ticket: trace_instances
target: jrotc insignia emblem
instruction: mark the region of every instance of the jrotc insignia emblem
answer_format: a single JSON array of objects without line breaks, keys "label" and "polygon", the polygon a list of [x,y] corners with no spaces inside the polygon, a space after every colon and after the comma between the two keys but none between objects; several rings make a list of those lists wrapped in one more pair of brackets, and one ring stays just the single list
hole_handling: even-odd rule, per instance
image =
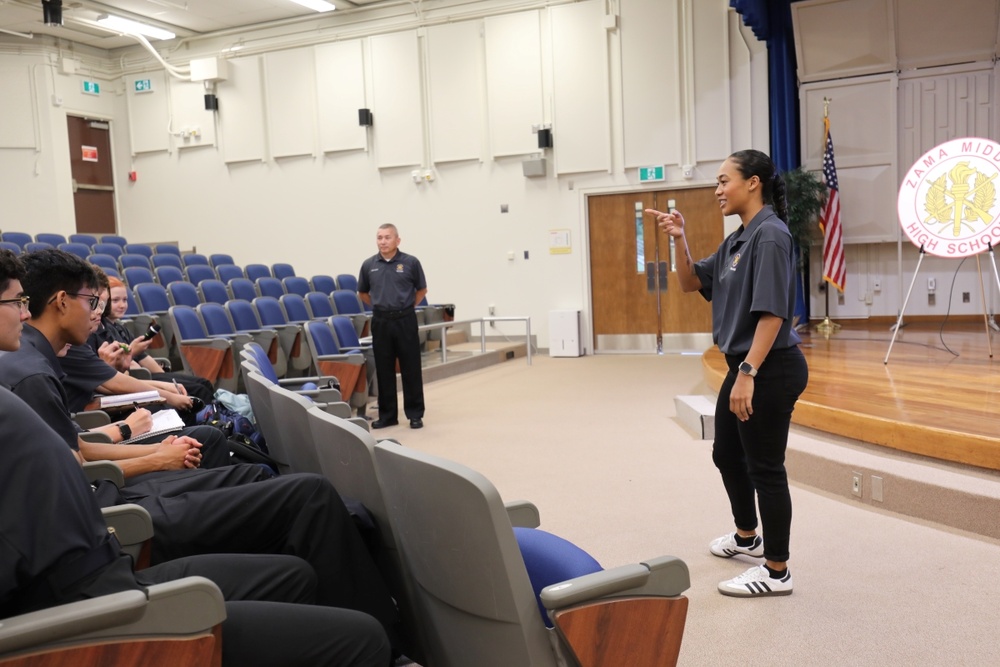
[{"label": "jrotc insignia emblem", "polygon": [[403,273],[404,269],[404,266],[401,264],[397,264],[396,267],[396,273]]},{"label": "jrotc insignia emblem", "polygon": [[741,258],[741,253],[737,253],[737,254],[733,256],[730,266],[730,271],[736,271]]}]

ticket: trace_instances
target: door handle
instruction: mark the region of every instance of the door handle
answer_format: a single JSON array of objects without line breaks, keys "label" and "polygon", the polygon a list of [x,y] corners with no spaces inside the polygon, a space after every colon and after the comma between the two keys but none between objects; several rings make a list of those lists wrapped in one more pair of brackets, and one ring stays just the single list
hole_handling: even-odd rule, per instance
[{"label": "door handle", "polygon": [[656,285],[657,281],[657,265],[658,268],[660,291],[663,292],[667,290],[667,278],[668,266],[667,262],[662,261],[657,264],[656,262],[646,262],[646,268],[647,290],[650,293],[655,293],[657,289]]},{"label": "door handle", "polygon": [[114,192],[114,186],[103,185],[82,184],[73,179],[72,182],[73,194],[77,193],[80,190],[105,191]]}]

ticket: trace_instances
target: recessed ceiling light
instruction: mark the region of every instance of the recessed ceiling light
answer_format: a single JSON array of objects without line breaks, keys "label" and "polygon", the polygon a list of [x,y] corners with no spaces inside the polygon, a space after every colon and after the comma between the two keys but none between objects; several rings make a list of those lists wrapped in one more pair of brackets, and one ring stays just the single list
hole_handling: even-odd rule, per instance
[{"label": "recessed ceiling light", "polygon": [[160,28],[139,22],[116,16],[103,15],[97,18],[97,23],[102,27],[122,33],[130,35],[140,35],[156,39],[165,40],[172,39],[176,36],[173,32]]},{"label": "recessed ceiling light", "polygon": [[336,7],[332,4],[323,0],[290,0],[293,2],[300,5],[318,12],[324,12],[333,11]]}]

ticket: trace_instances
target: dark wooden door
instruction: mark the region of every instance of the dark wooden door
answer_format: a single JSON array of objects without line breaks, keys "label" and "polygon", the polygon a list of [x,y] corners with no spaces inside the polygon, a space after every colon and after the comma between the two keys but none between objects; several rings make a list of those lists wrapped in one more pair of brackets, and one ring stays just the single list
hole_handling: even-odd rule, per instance
[{"label": "dark wooden door", "polygon": [[[711,334],[711,306],[698,294],[681,293],[676,272],[670,270],[669,236],[659,231],[652,216],[641,213],[646,208],[666,210],[671,202],[686,218],[686,236],[695,261],[713,253],[723,239],[723,218],[714,194],[712,187],[589,196],[588,201],[594,351],[607,350],[611,340],[633,340],[637,343],[615,343],[614,349],[656,349],[653,343],[659,330],[664,334]],[[667,262],[667,285],[660,292],[660,315],[657,319],[657,293],[651,289],[645,265],[655,260],[658,251],[660,262]]]},{"label": "dark wooden door", "polygon": [[73,116],[67,116],[76,223],[76,231],[82,233],[115,234],[117,230],[114,193],[112,156],[110,142],[109,122]]}]

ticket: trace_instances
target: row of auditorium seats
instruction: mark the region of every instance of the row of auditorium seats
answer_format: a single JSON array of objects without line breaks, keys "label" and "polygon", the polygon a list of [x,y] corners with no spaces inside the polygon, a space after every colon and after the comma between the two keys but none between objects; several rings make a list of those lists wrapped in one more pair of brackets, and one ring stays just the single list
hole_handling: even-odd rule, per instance
[{"label": "row of auditorium seats", "polygon": [[268,377],[270,363],[264,348],[250,343],[241,350],[241,368],[255,416],[282,473],[309,472],[326,476],[342,495],[361,502],[378,528],[380,569],[401,609],[405,654],[426,666],[490,665],[537,665],[553,667],[558,664],[665,666],[676,664],[689,603],[683,593],[691,584],[686,564],[668,555],[608,570],[573,544],[541,529],[537,507],[525,501],[504,504],[490,480],[462,465],[401,446],[390,440],[376,441],[368,430],[322,408],[305,395]]}]

